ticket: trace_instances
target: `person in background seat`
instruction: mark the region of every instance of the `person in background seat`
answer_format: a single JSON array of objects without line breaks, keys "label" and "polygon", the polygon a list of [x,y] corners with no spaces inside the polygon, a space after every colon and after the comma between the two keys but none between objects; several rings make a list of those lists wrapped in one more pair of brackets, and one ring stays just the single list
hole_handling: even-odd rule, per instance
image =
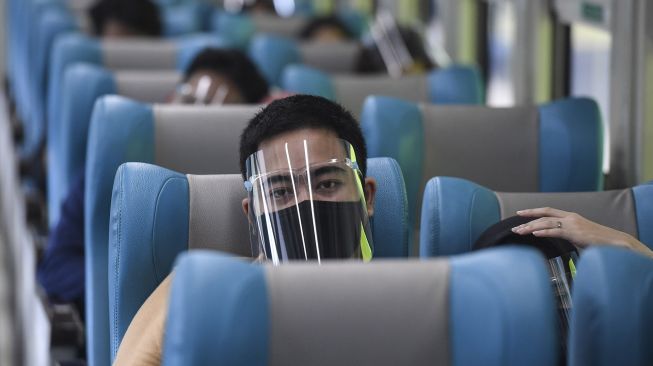
[{"label": "person in background seat", "polygon": [[174,103],[195,104],[255,104],[260,103],[268,96],[269,85],[256,66],[245,53],[236,49],[227,49],[207,48],[198,54],[185,72],[183,84],[179,87],[173,101]]},{"label": "person in background seat", "polygon": [[162,26],[158,6],[149,0],[101,0],[93,5],[90,10],[90,16],[93,34],[103,38],[151,37],[159,37],[162,33]]}]

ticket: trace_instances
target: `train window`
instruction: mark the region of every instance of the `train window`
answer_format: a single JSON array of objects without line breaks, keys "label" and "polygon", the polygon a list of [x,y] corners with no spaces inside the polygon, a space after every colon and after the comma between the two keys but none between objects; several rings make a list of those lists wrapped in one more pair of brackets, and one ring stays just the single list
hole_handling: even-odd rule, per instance
[{"label": "train window", "polygon": [[571,28],[571,95],[576,96],[590,96],[599,104],[603,122],[604,140],[604,164],[603,169],[604,173],[608,173],[610,164],[610,135],[609,128],[610,106],[610,86],[611,64],[610,59],[612,43],[611,34],[605,30],[580,23],[572,23]]},{"label": "train window", "polygon": [[515,7],[513,3],[509,1],[498,1],[490,3],[488,13],[488,38],[489,60],[488,95],[488,104],[492,106],[512,106],[515,102],[514,88],[512,83],[513,55],[516,39],[516,18]]}]

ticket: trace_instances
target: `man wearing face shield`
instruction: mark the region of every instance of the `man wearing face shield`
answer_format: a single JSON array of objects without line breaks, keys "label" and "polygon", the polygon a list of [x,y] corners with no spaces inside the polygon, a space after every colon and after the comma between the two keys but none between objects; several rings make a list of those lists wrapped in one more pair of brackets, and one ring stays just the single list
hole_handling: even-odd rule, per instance
[{"label": "man wearing face shield", "polygon": [[372,258],[372,241],[369,218],[373,212],[374,179],[364,177],[366,153],[361,131],[353,117],[339,106],[322,98],[306,96],[293,96],[280,103],[273,103],[253,119],[242,135],[241,144],[241,169],[248,195],[242,204],[249,220],[253,256],[270,259],[274,265],[290,260],[315,260],[356,258],[368,261]]},{"label": "man wearing face shield", "polygon": [[[367,153],[360,127],[352,115],[337,104],[321,97],[298,95],[275,101],[266,107],[253,118],[241,135],[240,148],[240,167],[248,197],[243,200],[243,209],[249,223],[253,258],[278,264],[293,260],[308,260],[318,264],[325,260],[342,259],[370,260],[374,254],[369,218],[372,217],[376,184],[373,178],[365,177]],[[114,365],[159,365],[161,360],[161,349],[171,275],[169,275],[143,304],[129,326],[117,354]]]}]

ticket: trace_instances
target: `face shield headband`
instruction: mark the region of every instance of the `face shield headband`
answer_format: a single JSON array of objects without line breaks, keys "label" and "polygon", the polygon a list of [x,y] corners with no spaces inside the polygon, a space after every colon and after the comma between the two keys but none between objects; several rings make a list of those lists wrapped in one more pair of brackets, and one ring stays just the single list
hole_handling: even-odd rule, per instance
[{"label": "face shield headband", "polygon": [[254,256],[267,258],[276,265],[291,260],[316,260],[357,258],[369,261],[372,257],[373,245],[362,176],[353,146],[344,140],[332,138],[308,139],[280,143],[252,154],[246,161],[247,180],[245,186],[248,192],[249,206],[250,237]]}]

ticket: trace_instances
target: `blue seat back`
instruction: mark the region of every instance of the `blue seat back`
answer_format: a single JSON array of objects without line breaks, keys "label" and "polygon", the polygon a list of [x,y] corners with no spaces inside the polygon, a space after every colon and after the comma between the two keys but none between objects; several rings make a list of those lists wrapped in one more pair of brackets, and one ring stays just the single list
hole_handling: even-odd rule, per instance
[{"label": "blue seat back", "polygon": [[643,185],[623,190],[594,192],[552,193],[507,193],[495,192],[485,187],[464,179],[447,177],[437,177],[430,180],[425,189],[422,209],[420,235],[420,256],[425,257],[459,254],[471,251],[476,240],[488,227],[508,217],[515,215],[517,210],[538,207],[552,207],[578,213],[591,220],[631,234],[653,249],[653,231],[648,223],[653,221],[653,185]]},{"label": "blue seat back", "polygon": [[604,366],[617,364],[639,366],[650,365],[653,355],[651,344],[653,337],[653,265],[652,260],[625,248],[603,247],[595,247],[584,252],[579,262],[572,295],[573,307],[571,316],[568,361],[571,366],[591,365]]},{"label": "blue seat back", "polygon": [[602,188],[602,142],[601,123],[596,103],[586,98],[574,98],[557,101],[538,107],[526,107],[504,108],[422,105],[394,98],[376,96],[366,99],[360,123],[368,145],[369,156],[388,156],[397,160],[403,171],[408,194],[411,221],[418,212],[421,195],[428,179],[440,175],[451,175],[474,180],[498,190],[555,192],[564,191],[594,191]]},{"label": "blue seat back", "polygon": [[27,59],[24,60],[28,83],[26,87],[29,96],[27,100],[19,99],[17,103],[22,104],[28,103],[21,110],[26,111],[22,118],[25,122],[24,134],[25,138],[23,148],[26,155],[30,156],[35,154],[43,141],[46,133],[45,120],[45,112],[46,88],[48,80],[48,63],[54,39],[60,34],[77,30],[76,21],[62,3],[55,1],[37,3],[38,7],[34,11],[34,16],[37,20],[33,25],[31,32]]},{"label": "blue seat back", "polygon": [[[285,68],[293,64],[302,64],[314,69],[329,73],[345,73],[349,74],[354,73],[362,50],[360,43],[354,41],[348,42],[321,42],[299,41],[278,35],[266,34],[260,34],[253,37],[249,47],[249,55],[259,66],[261,70],[271,84],[281,87],[285,87],[283,75]],[[295,76],[289,79],[295,81]]]},{"label": "blue seat back", "polygon": [[[210,248],[250,257],[251,251],[246,218],[242,214],[241,201],[246,195],[240,174],[216,176],[188,176],[152,165],[139,163],[126,163],[119,168],[114,184],[111,208],[111,229],[109,241],[109,313],[111,333],[111,350],[113,358],[134,315],[147,298],[168,274],[177,255],[188,249]],[[375,258],[394,257],[406,257],[408,253],[408,232],[406,204],[402,176],[395,161],[387,158],[368,159],[368,176],[376,178],[378,187],[372,224]]]},{"label": "blue seat back", "polygon": [[[165,330],[163,365],[231,364],[241,362],[251,365],[275,365],[287,345],[295,350],[289,364],[327,364],[325,358],[365,365],[366,360],[378,365],[400,364],[405,361],[412,365],[440,364],[463,365],[555,365],[557,361],[557,338],[555,312],[545,265],[539,254],[524,248],[502,248],[445,260],[358,263],[332,263],[320,266],[309,264],[291,264],[275,267],[252,264],[219,253],[193,252],[180,257],[171,288],[169,312]],[[438,326],[438,320],[444,320],[443,329]],[[325,349],[332,352],[323,359]]]},{"label": "blue seat back", "polygon": [[172,95],[181,78],[181,74],[176,71],[111,71],[93,64],[80,63],[69,66],[65,72],[61,94],[60,115],[49,123],[48,150],[48,216],[51,227],[57,223],[61,205],[75,177],[83,170],[86,157],[86,146],[92,110],[96,100],[103,95],[118,94],[143,102],[154,103],[165,103]]},{"label": "blue seat back", "polygon": [[[109,365],[108,283],[107,274],[109,231],[109,219],[112,185],[118,167],[125,162],[142,162],[153,163],[186,173],[202,174],[217,173],[238,173],[238,145],[240,131],[260,107],[254,106],[221,106],[207,107],[164,105],[152,105],[136,102],[120,96],[104,96],[97,101],[92,115],[87,146],[85,192],[85,209],[86,317],[88,356],[91,363],[97,365]],[[206,157],[220,157],[213,160]]]},{"label": "blue seat back", "polygon": [[355,114],[360,116],[365,98],[371,95],[382,95],[405,99],[414,102],[429,102],[437,104],[482,104],[484,100],[482,84],[478,71],[474,67],[464,66],[453,66],[433,71],[426,75],[414,75],[397,79],[386,76],[340,75],[332,75],[308,66],[300,65],[290,65],[284,69],[281,79],[281,87],[285,90],[296,93],[317,95],[341,102],[344,106]]},{"label": "blue seat back", "polygon": [[287,65],[301,62],[301,56],[295,42],[287,38],[274,35],[263,34],[257,36],[252,39],[248,52],[250,57],[258,66],[263,75],[271,85],[281,86],[281,75],[284,68]]}]

